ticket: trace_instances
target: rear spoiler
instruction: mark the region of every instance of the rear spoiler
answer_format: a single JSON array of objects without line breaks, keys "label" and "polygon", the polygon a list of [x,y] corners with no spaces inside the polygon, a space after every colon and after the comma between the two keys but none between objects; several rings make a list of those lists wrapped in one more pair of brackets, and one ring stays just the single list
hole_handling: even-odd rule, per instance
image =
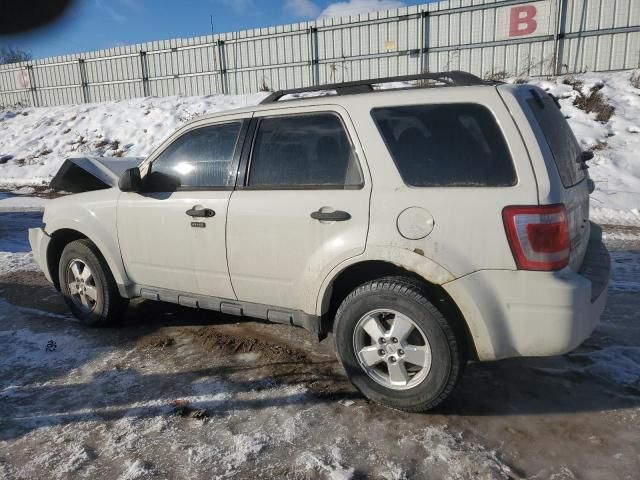
[{"label": "rear spoiler", "polygon": [[79,158],[70,158],[66,160],[50,183],[50,188],[54,190],[76,193],[116,187],[120,176],[126,170],[138,166],[144,158],[134,157],[116,158],[118,159],[99,157],[81,157]]}]

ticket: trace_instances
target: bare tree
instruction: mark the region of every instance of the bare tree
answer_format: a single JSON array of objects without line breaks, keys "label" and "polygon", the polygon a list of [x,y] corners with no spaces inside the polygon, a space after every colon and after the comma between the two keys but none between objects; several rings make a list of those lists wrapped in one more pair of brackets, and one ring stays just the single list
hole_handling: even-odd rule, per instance
[{"label": "bare tree", "polygon": [[0,47],[0,64],[5,64],[22,62],[31,60],[32,56],[30,52],[13,47]]}]

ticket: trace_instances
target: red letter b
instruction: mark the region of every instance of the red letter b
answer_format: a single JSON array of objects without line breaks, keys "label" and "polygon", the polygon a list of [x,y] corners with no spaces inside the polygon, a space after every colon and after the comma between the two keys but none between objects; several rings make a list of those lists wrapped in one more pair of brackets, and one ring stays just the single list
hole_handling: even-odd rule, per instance
[{"label": "red letter b", "polygon": [[528,35],[534,32],[537,28],[537,23],[534,17],[537,13],[535,5],[525,5],[521,6],[513,7],[510,12],[510,17],[509,36],[511,37],[515,36]]}]

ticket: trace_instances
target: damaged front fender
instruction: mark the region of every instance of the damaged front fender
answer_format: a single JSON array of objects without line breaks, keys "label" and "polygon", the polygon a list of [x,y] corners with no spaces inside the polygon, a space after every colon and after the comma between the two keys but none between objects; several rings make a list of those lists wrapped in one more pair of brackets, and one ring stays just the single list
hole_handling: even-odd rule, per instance
[{"label": "damaged front fender", "polygon": [[134,157],[120,158],[116,159],[100,157],[81,157],[67,159],[54,177],[50,184],[50,189],[72,193],[78,193],[116,187],[121,174],[126,170],[137,166],[142,162],[142,158]]}]

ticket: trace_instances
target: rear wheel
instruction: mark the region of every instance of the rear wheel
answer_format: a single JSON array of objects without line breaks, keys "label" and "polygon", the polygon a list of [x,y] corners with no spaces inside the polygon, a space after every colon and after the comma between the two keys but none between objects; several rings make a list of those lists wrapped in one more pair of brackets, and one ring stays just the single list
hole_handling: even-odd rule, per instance
[{"label": "rear wheel", "polygon": [[104,326],[115,320],[127,306],[129,300],[122,298],[119,294],[116,283],[106,262],[94,244],[85,238],[71,242],[64,247],[60,260],[59,267],[59,285],[65,301],[74,315],[84,324],[90,326]]},{"label": "rear wheel", "polygon": [[436,407],[451,393],[461,375],[464,359],[459,341],[452,327],[441,313],[431,303],[418,282],[404,277],[388,277],[366,283],[355,289],[342,303],[337,312],[334,330],[337,353],[352,383],[369,399],[390,407],[408,411],[425,411]]}]

